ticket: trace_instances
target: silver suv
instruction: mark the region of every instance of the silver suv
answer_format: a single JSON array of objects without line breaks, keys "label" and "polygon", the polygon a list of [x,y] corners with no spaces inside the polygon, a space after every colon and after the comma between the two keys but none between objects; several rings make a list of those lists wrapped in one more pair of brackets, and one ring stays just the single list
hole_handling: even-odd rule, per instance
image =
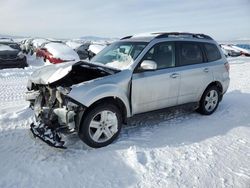
[{"label": "silver suv", "polygon": [[66,147],[61,133],[70,133],[77,132],[80,138],[88,145],[96,148],[105,146],[113,142],[119,134],[123,123],[127,123],[127,118],[142,113],[184,104],[192,104],[201,114],[210,115],[217,109],[218,105],[229,86],[229,65],[218,44],[210,37],[204,34],[182,33],[153,33],[146,35],[128,36],[108,46],[98,54],[89,62],[67,63],[59,65],[53,65],[47,66],[34,72],[29,79],[26,99],[31,102],[31,106],[35,113],[36,121],[31,124],[31,130],[35,136],[40,138],[50,145],[61,148]]}]

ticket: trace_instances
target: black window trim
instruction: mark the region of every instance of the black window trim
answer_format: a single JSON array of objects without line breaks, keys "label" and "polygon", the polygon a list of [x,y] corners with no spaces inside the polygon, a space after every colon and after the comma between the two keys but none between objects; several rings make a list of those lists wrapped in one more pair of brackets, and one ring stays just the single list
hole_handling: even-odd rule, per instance
[{"label": "black window trim", "polygon": [[[203,50],[205,54],[206,58],[206,62],[208,63],[220,60],[222,57],[217,45],[213,43],[203,42],[202,46],[203,48]],[[208,60],[208,54],[206,49],[205,44],[212,45],[214,45],[218,51],[219,53],[219,57],[220,55],[219,59],[218,59],[211,61]]]},{"label": "black window trim", "polygon": [[[134,74],[137,73],[141,73],[151,71],[157,71],[166,69],[175,68],[177,67],[177,55],[176,51],[177,53],[176,49],[177,51],[176,45],[176,41],[163,41],[156,43],[145,53],[143,57],[140,61],[135,68],[133,72]],[[154,70],[140,70],[139,68],[144,59],[144,58],[149,51],[157,45],[163,43],[169,43],[173,44],[175,56],[175,66],[173,67],[162,68]]]},{"label": "black window trim", "polygon": [[[209,62],[207,60],[207,57],[205,51],[204,47],[205,48],[203,44],[205,42],[193,41],[177,41],[176,44],[176,57],[177,55],[176,67],[181,67],[188,66],[197,65],[205,63]],[[181,44],[184,44],[182,43],[187,43],[198,44],[199,47],[202,53],[202,57],[203,61],[201,63],[191,64],[185,65],[181,65],[180,61],[181,53],[180,48],[181,50]]]}]

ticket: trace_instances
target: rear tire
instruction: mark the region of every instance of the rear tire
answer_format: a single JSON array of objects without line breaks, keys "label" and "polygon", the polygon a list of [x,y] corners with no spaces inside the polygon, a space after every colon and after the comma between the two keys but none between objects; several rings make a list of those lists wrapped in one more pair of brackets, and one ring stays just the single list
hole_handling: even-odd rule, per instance
[{"label": "rear tire", "polygon": [[212,86],[208,88],[207,88],[203,94],[202,97],[200,101],[199,108],[196,110],[200,113],[204,115],[211,115],[217,108],[220,101],[220,95],[221,95],[219,90],[217,86]]},{"label": "rear tire", "polygon": [[87,112],[82,121],[81,126],[79,132],[79,136],[84,143],[85,143],[89,146],[94,148],[98,148],[106,146],[112,143],[118,136],[120,132],[122,125],[122,118],[120,110],[115,105],[111,104],[104,103],[96,106],[92,108]]}]

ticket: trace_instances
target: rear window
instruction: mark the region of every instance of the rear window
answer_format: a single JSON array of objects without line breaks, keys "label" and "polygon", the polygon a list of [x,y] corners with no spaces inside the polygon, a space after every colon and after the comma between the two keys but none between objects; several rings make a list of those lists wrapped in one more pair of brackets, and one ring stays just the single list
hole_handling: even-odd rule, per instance
[{"label": "rear window", "polygon": [[186,43],[181,43],[180,46],[180,64],[181,66],[188,65],[203,63],[203,56],[202,51],[199,44],[198,43],[188,42]]},{"label": "rear window", "polygon": [[221,55],[216,45],[212,44],[204,44],[205,49],[206,51],[208,62],[215,61],[221,58]]}]

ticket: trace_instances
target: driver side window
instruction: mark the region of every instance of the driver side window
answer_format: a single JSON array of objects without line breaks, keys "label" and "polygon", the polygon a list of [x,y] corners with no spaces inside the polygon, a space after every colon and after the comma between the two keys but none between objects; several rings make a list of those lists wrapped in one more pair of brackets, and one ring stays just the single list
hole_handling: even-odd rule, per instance
[{"label": "driver side window", "polygon": [[144,60],[151,60],[157,63],[157,69],[161,69],[175,67],[175,47],[174,43],[168,42],[163,42],[155,45],[147,52],[143,59]]}]

